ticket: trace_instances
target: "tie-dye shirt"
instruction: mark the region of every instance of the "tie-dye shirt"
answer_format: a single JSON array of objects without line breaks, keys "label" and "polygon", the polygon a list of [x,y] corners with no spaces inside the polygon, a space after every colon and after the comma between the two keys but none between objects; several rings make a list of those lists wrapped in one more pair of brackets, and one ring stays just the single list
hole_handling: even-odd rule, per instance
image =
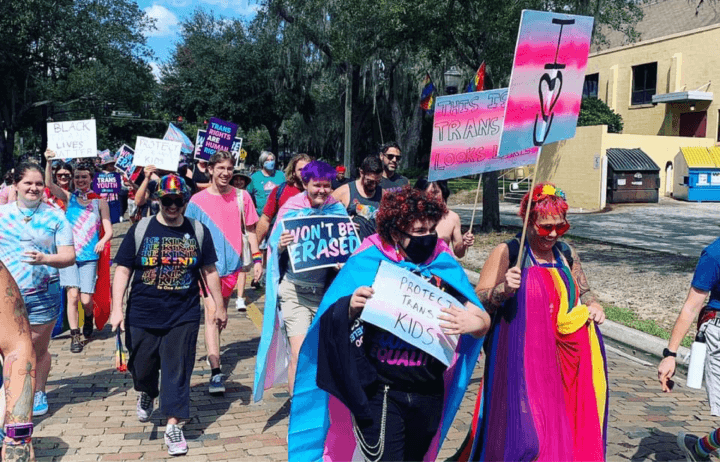
[{"label": "tie-dye shirt", "polygon": [[78,196],[72,193],[67,206],[66,216],[68,221],[72,226],[72,232],[75,244],[76,260],[78,262],[95,261],[99,259],[99,254],[94,251],[95,247],[99,240],[99,232],[101,224],[101,217],[99,207],[100,199],[93,199],[88,205],[82,205],[78,200]]},{"label": "tie-dye shirt", "polygon": [[[210,230],[218,259],[216,265],[220,277],[227,276],[236,272],[242,268],[242,232],[238,202],[236,194],[237,189],[233,187],[229,193],[222,195],[211,194],[208,188],[192,196],[184,216],[198,220]],[[251,198],[247,191],[241,190],[244,210],[244,222],[246,227],[255,225],[259,219]]]},{"label": "tie-dye shirt", "polygon": [[73,246],[73,237],[70,225],[62,211],[47,204],[42,203],[29,221],[25,222],[24,218],[31,215],[31,211],[27,209],[20,210],[16,202],[0,206],[0,227],[3,231],[0,235],[0,259],[10,272],[24,295],[46,291],[49,283],[59,280],[58,269],[47,265],[33,265],[23,262],[25,251],[34,250],[48,254],[57,253],[57,246]]}]

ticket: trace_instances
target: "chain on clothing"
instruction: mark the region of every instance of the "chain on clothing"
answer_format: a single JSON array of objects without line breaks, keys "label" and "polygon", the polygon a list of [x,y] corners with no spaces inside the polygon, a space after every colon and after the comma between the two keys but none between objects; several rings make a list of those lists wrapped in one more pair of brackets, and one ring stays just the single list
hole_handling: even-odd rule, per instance
[{"label": "chain on clothing", "polygon": [[385,384],[384,389],[383,404],[381,418],[381,424],[379,436],[377,444],[373,446],[368,445],[363,436],[356,423],[354,416],[352,417],[353,431],[357,442],[362,451],[365,461],[370,462],[377,462],[383,457],[385,442],[385,431],[387,416],[387,401],[389,386]]}]

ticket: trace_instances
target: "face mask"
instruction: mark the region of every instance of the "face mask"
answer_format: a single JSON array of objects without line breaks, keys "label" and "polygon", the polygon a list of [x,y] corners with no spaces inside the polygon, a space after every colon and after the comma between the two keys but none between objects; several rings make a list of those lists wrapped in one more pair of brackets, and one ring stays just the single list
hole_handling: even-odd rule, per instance
[{"label": "face mask", "polygon": [[275,161],[266,161],[263,165],[264,169],[267,170],[274,170],[275,166]]},{"label": "face mask", "polygon": [[437,244],[438,237],[437,233],[421,236],[414,236],[403,233],[401,233],[410,238],[410,242],[408,243],[407,247],[403,247],[403,249],[407,255],[408,259],[414,263],[419,264],[428,260],[433,253]]}]

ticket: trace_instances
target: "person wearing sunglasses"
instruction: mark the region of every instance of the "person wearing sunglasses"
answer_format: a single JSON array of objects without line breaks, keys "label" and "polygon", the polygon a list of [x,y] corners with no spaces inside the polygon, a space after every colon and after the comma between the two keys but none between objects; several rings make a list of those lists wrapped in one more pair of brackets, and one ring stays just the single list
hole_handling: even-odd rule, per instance
[{"label": "person wearing sunglasses", "polygon": [[[460,451],[470,456],[457,460],[604,460],[608,389],[604,349],[598,325],[606,319],[603,309],[590,289],[576,251],[559,239],[570,227],[567,218],[568,204],[562,191],[549,183],[542,183],[533,188],[526,243],[520,244],[520,235],[494,249],[483,267],[475,290],[486,309],[493,313],[493,324],[487,338],[483,388],[477,399],[483,402],[482,416],[476,415],[477,427]],[[527,193],[520,204],[520,216],[525,218],[529,197]],[[513,428],[520,437],[507,438],[506,428]],[[520,266],[516,264],[521,254]]]},{"label": "person wearing sunglasses", "polygon": [[384,194],[391,192],[397,192],[404,186],[409,184],[409,180],[396,172],[402,157],[400,147],[396,142],[392,141],[381,146],[380,151],[380,158],[383,164],[383,176],[380,185]]},{"label": "person wearing sunglasses", "polygon": [[[197,340],[201,318],[199,281],[203,280],[217,307],[208,321],[223,329],[227,324],[227,313],[216,265],[217,257],[211,233],[205,225],[182,215],[192,192],[181,177],[174,173],[161,177],[153,197],[159,200],[160,212],[155,216],[143,218],[127,232],[115,256],[116,267],[113,284],[113,301],[111,319],[112,330],[124,329],[130,353],[128,368],[132,375],[134,388],[138,393],[136,409],[138,421],[148,422],[153,411],[155,398],[160,397],[160,410],[168,420],[164,438],[170,455],[187,454],[188,447],[178,421],[190,419],[190,382],[195,362]],[[132,282],[127,302],[127,312],[123,314],[123,297],[131,278]]]}]

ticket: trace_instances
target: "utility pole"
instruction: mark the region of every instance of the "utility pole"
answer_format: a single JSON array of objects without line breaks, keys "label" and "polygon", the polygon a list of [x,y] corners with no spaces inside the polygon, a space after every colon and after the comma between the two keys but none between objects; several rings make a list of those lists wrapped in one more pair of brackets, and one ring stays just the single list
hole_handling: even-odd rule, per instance
[{"label": "utility pole", "polygon": [[348,172],[352,172],[351,159],[352,110],[352,66],[348,63],[346,67],[346,82],[345,115],[344,126],[345,124],[344,141],[344,156],[343,163]]}]

